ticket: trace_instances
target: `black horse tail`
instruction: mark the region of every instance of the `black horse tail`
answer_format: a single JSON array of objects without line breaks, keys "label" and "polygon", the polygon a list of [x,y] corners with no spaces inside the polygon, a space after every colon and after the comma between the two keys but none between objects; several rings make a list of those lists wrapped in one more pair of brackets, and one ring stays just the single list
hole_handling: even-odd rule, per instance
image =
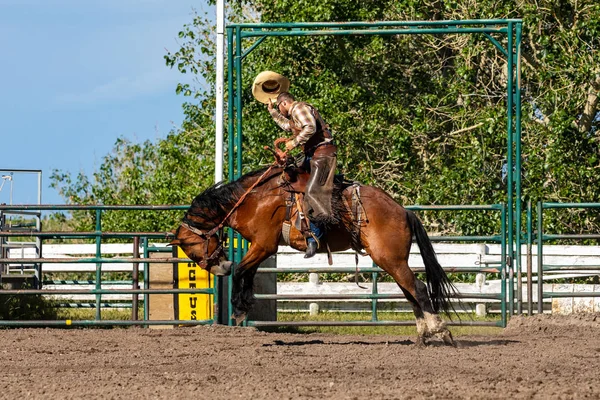
[{"label": "black horse tail", "polygon": [[419,218],[411,210],[406,210],[407,216],[411,230],[415,237],[424,263],[426,272],[427,288],[433,310],[437,313],[442,310],[446,315],[450,317],[452,313],[457,314],[449,298],[456,296],[457,290],[451,282],[439,263],[431,242]]}]

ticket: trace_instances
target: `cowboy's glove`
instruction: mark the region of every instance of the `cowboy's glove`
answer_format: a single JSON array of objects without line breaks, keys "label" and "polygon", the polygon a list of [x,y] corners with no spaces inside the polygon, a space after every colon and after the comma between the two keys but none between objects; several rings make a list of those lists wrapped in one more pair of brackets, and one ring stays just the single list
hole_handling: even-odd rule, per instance
[{"label": "cowboy's glove", "polygon": [[288,140],[285,144],[286,151],[289,151],[296,147],[294,140],[292,139],[293,140]]}]

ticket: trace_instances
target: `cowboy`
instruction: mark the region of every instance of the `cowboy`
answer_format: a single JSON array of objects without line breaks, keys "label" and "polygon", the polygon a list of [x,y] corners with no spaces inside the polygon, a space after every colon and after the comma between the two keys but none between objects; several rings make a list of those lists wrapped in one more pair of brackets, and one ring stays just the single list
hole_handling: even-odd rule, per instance
[{"label": "cowboy", "polygon": [[284,91],[276,96],[276,109],[271,101],[267,102],[269,112],[279,127],[286,131],[293,133],[293,137],[288,139],[285,143],[286,150],[290,151],[295,148],[301,147],[305,157],[304,167],[310,174],[304,197],[304,210],[310,222],[311,233],[307,240],[307,246],[305,258],[313,257],[317,251],[327,223],[335,221],[332,211],[331,202],[336,162],[337,149],[328,125],[324,121],[315,107],[305,102],[297,102],[292,94]]}]

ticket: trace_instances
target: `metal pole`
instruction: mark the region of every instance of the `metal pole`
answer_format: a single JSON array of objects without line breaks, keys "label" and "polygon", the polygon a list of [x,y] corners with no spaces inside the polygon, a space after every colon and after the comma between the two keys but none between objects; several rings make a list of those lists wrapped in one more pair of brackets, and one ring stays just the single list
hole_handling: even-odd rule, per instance
[{"label": "metal pole", "polygon": [[528,316],[531,316],[533,312],[533,303],[532,298],[533,294],[532,285],[532,242],[533,238],[532,231],[532,204],[530,199],[527,204],[527,308]]},{"label": "metal pole", "polygon": [[42,173],[40,170],[38,173],[38,204],[42,204]]},{"label": "metal pole", "polygon": [[[440,26],[445,27],[452,26],[475,25],[486,25],[491,30],[495,32],[504,31],[499,25],[504,25],[510,22],[521,22],[521,19],[471,19],[469,20],[451,20],[429,21],[375,21],[369,22],[359,21],[337,22],[291,22],[269,23],[259,22],[261,23],[248,23],[236,24],[246,29],[255,30],[261,32],[261,29],[286,29],[290,28],[294,29],[317,28],[333,28],[337,29],[350,27],[355,28],[366,28],[370,31],[373,28],[385,27],[426,26]],[[447,32],[448,28],[442,28]]]},{"label": "metal pole", "polygon": [[[133,283],[132,284],[132,289],[139,289],[139,262],[134,262],[133,265],[132,279]],[[132,294],[132,320],[134,321],[138,320],[138,302],[139,298],[138,294]],[[133,244],[133,258],[139,258],[139,237],[134,237]]]},{"label": "metal pole", "polygon": [[537,264],[538,288],[538,299],[537,308],[538,314],[543,314],[543,261],[542,263],[543,253],[543,205],[540,200],[537,205],[537,251],[538,249],[537,256],[538,257]]},{"label": "metal pole", "polygon": [[[4,258],[8,258],[8,248],[3,247],[6,240],[4,236],[3,236],[1,237],[0,238],[0,255],[4,260]],[[0,232],[4,231],[5,224],[6,218],[4,211],[0,210]],[[0,263],[0,286],[2,283],[2,275],[4,275],[6,271],[5,268],[6,268],[8,264],[2,263]]]},{"label": "metal pole", "polygon": [[507,253],[507,231],[510,232],[507,226],[507,220],[506,216],[507,212],[507,208],[505,204],[503,204],[501,214],[501,229],[502,233],[501,238],[501,323],[504,328],[507,324],[507,309],[506,305],[507,301],[506,294],[506,289]]},{"label": "metal pole", "polygon": [[514,177],[513,170],[514,166],[513,157],[514,146],[513,129],[513,48],[512,23],[510,21],[508,27],[508,35],[507,35],[509,55],[507,61],[507,76],[508,80],[507,85],[507,175],[508,183],[507,187],[508,207],[508,241],[509,245],[508,254],[510,260],[509,267],[509,286],[508,290],[509,298],[509,314],[513,316],[514,308],[514,274],[513,263],[515,262],[514,233],[514,204],[513,206],[514,192],[513,183]]},{"label": "metal pole", "polygon": [[237,124],[235,145],[236,149],[236,172],[234,177],[229,177],[232,179],[241,177],[242,173],[242,141],[243,143],[242,134],[242,81],[242,61],[241,56],[242,52],[241,35],[241,28],[237,26],[236,31],[236,44],[235,42],[236,50],[235,58],[236,78],[236,124]]},{"label": "metal pole", "polygon": [[[35,265],[35,287],[41,290],[42,286],[43,278],[42,263],[40,263]],[[42,173],[40,170],[37,174],[38,178],[38,204],[42,204]],[[41,237],[35,237],[37,257],[42,258],[42,253],[43,241]],[[42,230],[41,215],[41,210],[35,215],[36,225],[36,230],[41,233]]]},{"label": "metal pole", "polygon": [[9,200],[9,204],[12,205],[13,205],[13,193],[14,185],[13,174],[11,171],[10,177],[11,175],[10,183]]},{"label": "metal pole", "polygon": [[[101,257],[101,243],[102,241],[100,233],[101,231],[101,218],[102,212],[99,208],[96,212],[96,257],[99,258]],[[101,274],[102,263],[96,263],[96,281],[95,286],[97,290],[101,290],[101,282],[102,272]],[[96,294],[96,320],[101,320],[101,294]]]},{"label": "metal pole", "polygon": [[[234,58],[234,48],[233,29],[228,28],[227,31],[228,71],[228,160],[229,180],[233,180],[235,175],[235,119],[236,97],[233,80],[234,78],[234,71],[237,65]],[[232,268],[232,274],[228,277],[222,279],[227,279],[227,295],[222,296],[227,308],[226,321],[221,321],[227,325],[231,325],[231,316],[233,312],[231,301],[232,289],[232,277],[235,270],[235,264]],[[232,229],[228,229],[229,246],[228,253],[229,260],[234,260],[234,233]]]},{"label": "metal pole", "polygon": [[[237,126],[236,133],[236,140],[235,144],[236,150],[236,171],[234,175],[234,179],[241,177],[243,165],[242,166],[243,157],[242,150],[243,142],[242,119],[242,65],[242,50],[241,27],[236,27],[236,48],[235,52],[236,80],[236,122]],[[235,247],[235,261],[236,265],[240,263],[243,255],[243,242],[241,234],[236,233],[236,243],[232,243]],[[230,287],[234,286],[231,279]]]},{"label": "metal pole", "polygon": [[[147,290],[149,289],[150,263],[146,262],[144,265],[144,289]],[[149,321],[149,298],[148,294],[144,294],[144,321]],[[143,237],[141,238],[143,245],[143,255],[145,259],[149,258],[148,237]],[[148,328],[148,325],[143,326]]]},{"label": "metal pole", "polygon": [[[378,293],[378,273],[373,271],[372,276],[372,294],[377,295]],[[373,321],[377,321],[378,320],[377,307],[377,298],[373,298],[372,301],[372,316],[371,320]],[[373,262],[373,266],[375,266],[374,264]]]},{"label": "metal pole", "polygon": [[223,116],[224,104],[224,19],[224,0],[217,0],[216,31],[217,36],[216,51],[216,99],[215,120],[216,124],[215,151],[215,183],[219,182],[223,180],[223,160],[224,156],[223,143],[223,124],[224,120]]},{"label": "metal pole", "polygon": [[[509,23],[509,27],[515,27],[515,52],[510,55],[514,58],[515,78],[513,83],[514,89],[515,123],[514,131],[515,153],[515,168],[516,180],[515,184],[516,194],[516,248],[517,252],[516,257],[517,261],[516,265],[517,271],[517,313],[522,315],[522,284],[521,275],[522,271],[521,248],[521,222],[522,207],[521,190],[522,168],[521,164],[522,160],[521,153],[521,104],[520,81],[520,62],[521,40],[521,30],[522,24],[518,23]],[[509,35],[512,36],[512,32],[509,28]]]},{"label": "metal pole", "polygon": [[232,180],[234,175],[234,154],[235,126],[234,122],[235,114],[234,116],[235,105],[234,103],[235,97],[233,81],[234,75],[234,62],[233,29],[229,28],[227,30],[228,73],[228,166],[229,180]]}]

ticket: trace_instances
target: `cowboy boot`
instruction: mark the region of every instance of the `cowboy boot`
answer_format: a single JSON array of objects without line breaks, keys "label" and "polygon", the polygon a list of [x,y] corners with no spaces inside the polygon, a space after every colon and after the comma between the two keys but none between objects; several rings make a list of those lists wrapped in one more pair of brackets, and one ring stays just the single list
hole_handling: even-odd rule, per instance
[{"label": "cowboy boot", "polygon": [[307,241],[307,246],[304,258],[310,258],[314,256],[316,254],[318,246],[315,240],[311,238],[310,237]]}]

